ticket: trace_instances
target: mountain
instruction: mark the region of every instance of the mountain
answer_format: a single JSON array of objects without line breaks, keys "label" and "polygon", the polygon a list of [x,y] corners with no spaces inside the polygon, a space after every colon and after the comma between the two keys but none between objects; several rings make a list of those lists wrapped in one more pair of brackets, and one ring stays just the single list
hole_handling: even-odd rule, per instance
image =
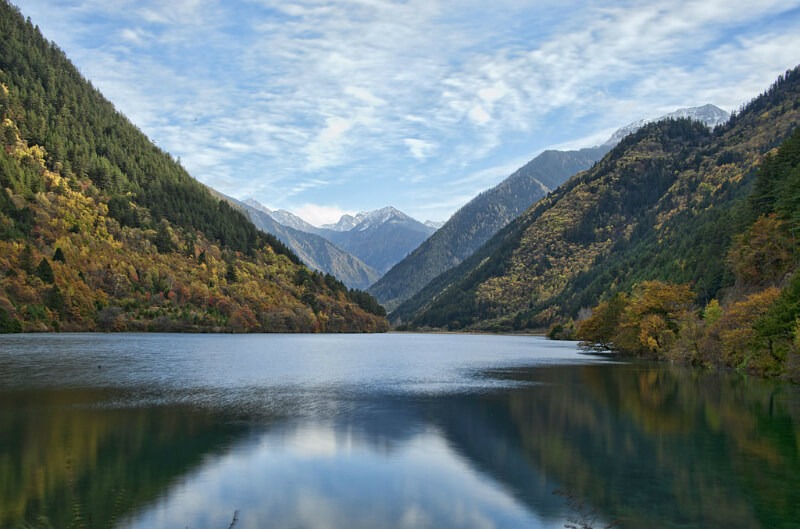
[{"label": "mountain", "polygon": [[[737,266],[747,262],[749,273],[758,279],[761,270],[794,251],[776,250],[793,238],[789,235],[748,235],[761,241],[762,247],[741,249],[740,254],[729,254],[748,232],[754,220],[746,214],[748,197],[765,156],[787,139],[800,121],[800,67],[783,75],[771,88],[713,131],[697,122],[681,118],[648,124],[625,138],[596,165],[574,177],[507,226],[464,262],[430,282],[422,291],[392,312],[392,320],[413,326],[507,330],[545,328],[552,323],[573,318],[617,293],[631,291],[639,283],[656,280],[685,285],[692,289],[699,304],[719,296],[723,300],[749,293],[737,283]],[[767,181],[765,195],[776,194]],[[780,273],[775,273],[775,285],[782,286]],[[762,224],[770,226],[769,217]]]},{"label": "mountain", "polygon": [[369,292],[390,310],[412,296],[438,275],[455,266],[468,257],[500,229],[509,223],[532,204],[545,196],[572,175],[589,167],[608,150],[605,146],[573,151],[545,151],[493,188],[480,194],[460,209],[440,228],[404,259],[398,263],[370,288]]},{"label": "mountain", "polygon": [[[271,211],[253,199],[243,202],[246,206],[263,214],[253,217],[257,218],[265,214],[283,226],[279,228],[265,219],[261,221],[254,220],[259,227],[273,233],[301,256],[304,262],[315,268],[332,273],[347,284],[363,288],[372,284],[387,270],[437,230],[434,226],[423,224],[393,207],[388,207],[368,212],[361,212],[355,215],[344,214],[336,223],[316,227],[287,211]],[[328,246],[322,245],[312,234],[329,242]],[[296,231],[305,232],[305,237]]]},{"label": "mountain", "polygon": [[322,225],[321,228],[325,230],[340,232],[344,232],[349,231],[355,228],[367,214],[363,212],[354,216],[347,214],[343,215],[336,223]]},{"label": "mountain", "polygon": [[393,207],[388,207],[368,212],[361,212],[355,215],[344,214],[336,223],[316,227],[286,210],[272,211],[252,198],[236,204],[245,208],[252,221],[261,229],[273,234],[295,252],[308,266],[334,275],[352,288],[366,288],[378,280],[383,273],[408,254],[437,229],[434,225],[423,224]]},{"label": "mountain", "polygon": [[678,119],[685,118],[700,122],[713,129],[717,126],[725,123],[730,117],[730,113],[711,104],[707,104],[699,107],[683,108],[654,119],[644,119],[638,120],[616,130],[608,140],[602,145],[612,147],[619,143],[622,139],[638,130],[649,123],[671,119]]},{"label": "mountain", "polygon": [[266,214],[283,226],[289,227],[304,232],[311,233],[315,233],[317,229],[312,225],[301,218],[285,210],[280,210],[272,211],[253,198],[249,198],[240,203]]},{"label": "mountain", "polygon": [[362,212],[355,216],[345,215],[336,223],[325,228],[318,229],[317,233],[361,260],[383,274],[437,230],[420,222],[392,207],[386,207],[372,212]]},{"label": "mountain", "polygon": [[655,120],[640,120],[619,129],[602,145],[574,151],[547,150],[539,155],[495,187],[481,194],[458,211],[433,235],[406,258],[389,271],[368,291],[390,310],[418,292],[432,279],[462,262],[497,232],[535,203],[576,173],[589,168],[622,139],[652,121],[685,117],[699,121],[711,127],[718,125],[728,120],[729,114],[711,104],[699,107],[680,109]]},{"label": "mountain", "polygon": [[282,242],[256,228],[242,213],[215,197],[168,154],[160,150],[86,81],[58,48],[50,42],[8,2],[0,0],[0,116],[3,125],[0,140],[0,331],[105,330],[217,331],[236,332],[259,331],[383,331],[387,325],[381,308],[366,293],[350,290],[332,276],[310,272]]},{"label": "mountain", "polygon": [[447,221],[438,221],[426,220],[423,224],[435,230],[437,230],[442,227],[445,223]]},{"label": "mountain", "polygon": [[[229,197],[224,198],[240,208],[258,228],[275,236],[295,253],[306,265],[315,270],[333,275],[350,288],[365,289],[376,281],[381,276],[377,271],[356,257],[338,247],[323,237],[294,226],[303,226],[317,231],[319,230],[295,215],[283,210],[271,211],[254,200],[238,201]],[[283,224],[279,219],[291,224]]]}]

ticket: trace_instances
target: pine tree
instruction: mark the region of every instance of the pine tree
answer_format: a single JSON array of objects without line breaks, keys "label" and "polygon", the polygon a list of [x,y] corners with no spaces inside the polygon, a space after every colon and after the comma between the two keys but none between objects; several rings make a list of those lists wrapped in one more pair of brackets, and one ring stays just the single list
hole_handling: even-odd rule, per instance
[{"label": "pine tree", "polygon": [[55,279],[54,273],[52,268],[49,262],[46,258],[42,258],[38,265],[36,269],[36,276],[46,283],[53,283]]},{"label": "pine tree", "polygon": [[30,245],[26,243],[26,245],[21,252],[19,258],[19,265],[22,270],[29,274],[34,272],[34,266],[33,264],[34,260],[33,251]]},{"label": "pine tree", "polygon": [[235,262],[231,261],[227,263],[226,274],[226,280],[230,283],[234,283],[238,281],[238,276],[236,268],[234,263]]}]

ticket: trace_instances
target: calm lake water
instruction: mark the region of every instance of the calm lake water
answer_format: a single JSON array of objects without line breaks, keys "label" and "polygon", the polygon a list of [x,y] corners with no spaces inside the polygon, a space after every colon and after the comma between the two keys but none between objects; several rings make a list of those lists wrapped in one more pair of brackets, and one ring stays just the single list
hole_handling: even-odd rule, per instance
[{"label": "calm lake water", "polygon": [[562,528],[568,523],[631,528],[800,528],[800,390],[795,386],[661,364],[623,363],[581,353],[574,342],[551,342],[541,338],[464,335],[199,335],[0,335],[0,527],[5,528],[307,528]]}]

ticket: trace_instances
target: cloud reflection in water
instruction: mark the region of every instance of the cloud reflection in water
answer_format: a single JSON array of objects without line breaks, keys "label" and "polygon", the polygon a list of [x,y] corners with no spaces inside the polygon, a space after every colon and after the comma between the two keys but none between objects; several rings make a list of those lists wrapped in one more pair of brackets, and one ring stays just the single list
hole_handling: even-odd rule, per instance
[{"label": "cloud reflection in water", "polygon": [[378,527],[439,528],[562,527],[561,522],[540,520],[497,485],[478,475],[447,443],[437,430],[429,427],[399,441],[368,437],[352,428],[340,428],[333,424],[299,423],[258,434],[234,447],[229,453],[211,459],[167,493],[162,500],[123,525],[133,528],[165,527],[218,528],[230,523],[234,511],[239,510],[237,528],[374,528]]}]

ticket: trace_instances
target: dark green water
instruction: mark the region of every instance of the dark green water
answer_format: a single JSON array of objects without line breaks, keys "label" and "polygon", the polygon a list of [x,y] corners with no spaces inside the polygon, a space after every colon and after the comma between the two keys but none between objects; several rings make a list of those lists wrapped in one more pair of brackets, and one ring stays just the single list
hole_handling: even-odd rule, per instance
[{"label": "dark green water", "polygon": [[571,523],[637,528],[800,528],[800,389],[789,385],[667,365],[616,363],[581,354],[574,344],[527,337],[396,334],[377,336],[0,335],[0,528],[227,528],[235,521],[236,528],[556,528]]}]

